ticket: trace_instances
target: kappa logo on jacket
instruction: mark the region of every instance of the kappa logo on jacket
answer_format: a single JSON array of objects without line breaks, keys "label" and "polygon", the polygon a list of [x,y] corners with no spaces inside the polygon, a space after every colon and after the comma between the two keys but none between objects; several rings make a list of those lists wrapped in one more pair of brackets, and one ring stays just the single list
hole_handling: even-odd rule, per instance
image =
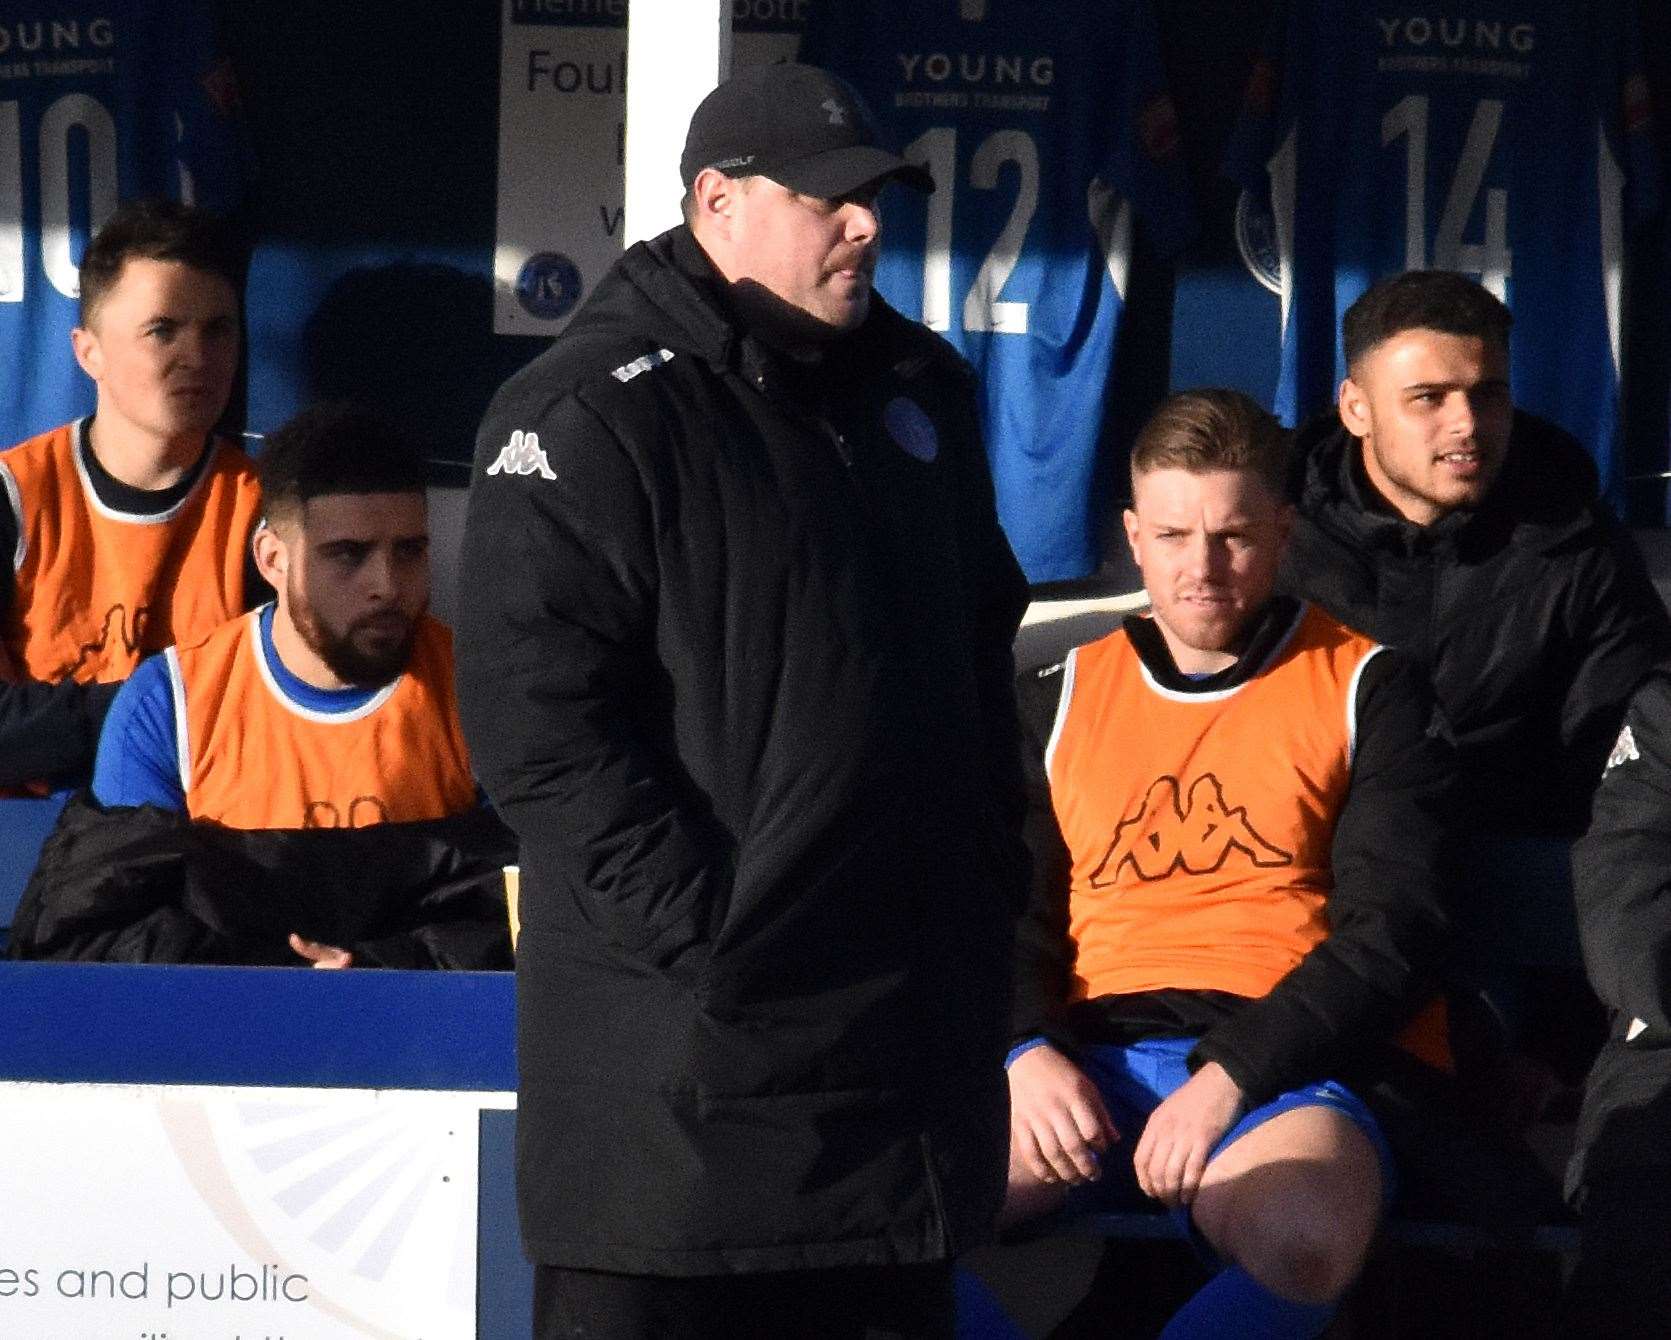
[{"label": "kappa logo on jacket", "polygon": [[1627,762],[1640,760],[1640,754],[1630,726],[1626,724],[1621,731],[1604,767],[1604,775]]},{"label": "kappa logo on jacket", "polygon": [[624,385],[643,373],[659,367],[675,358],[674,352],[665,347],[650,354],[646,354],[612,370],[611,376]]},{"label": "kappa logo on jacket", "polygon": [[551,469],[545,453],[540,447],[537,433],[515,430],[495,461],[486,471],[486,475],[511,474],[522,476],[536,474],[547,481],[554,481],[557,477]]},{"label": "kappa logo on jacket", "polygon": [[1292,864],[1293,856],[1263,839],[1251,825],[1245,807],[1230,807],[1214,774],[1205,773],[1188,788],[1187,808],[1181,801],[1179,779],[1165,775],[1152,782],[1138,809],[1120,822],[1108,852],[1090,878],[1094,888],[1117,883],[1123,867],[1129,864],[1137,878],[1146,881],[1162,880],[1178,869],[1197,875],[1217,871],[1227,863],[1233,851],[1240,851],[1255,867],[1268,868]]}]

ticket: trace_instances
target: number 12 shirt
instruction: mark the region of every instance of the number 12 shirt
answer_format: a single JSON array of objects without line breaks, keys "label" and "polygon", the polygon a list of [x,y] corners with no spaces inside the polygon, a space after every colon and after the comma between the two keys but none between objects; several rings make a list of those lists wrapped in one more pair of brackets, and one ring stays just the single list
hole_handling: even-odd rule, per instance
[{"label": "number 12 shirt", "polygon": [[1083,578],[1098,567],[1102,501],[1115,487],[1097,462],[1111,390],[1118,392],[1114,350],[1130,272],[1134,218],[1158,251],[1173,251],[1187,240],[1193,225],[1173,108],[1163,83],[1152,16],[1140,0],[931,0],[825,0],[810,15],[801,57],[840,74],[856,86],[892,145],[929,168],[937,187],[930,197],[889,197],[876,287],[893,306],[941,333],[970,361],[981,379],[984,423],[1001,521],[1030,582]]}]

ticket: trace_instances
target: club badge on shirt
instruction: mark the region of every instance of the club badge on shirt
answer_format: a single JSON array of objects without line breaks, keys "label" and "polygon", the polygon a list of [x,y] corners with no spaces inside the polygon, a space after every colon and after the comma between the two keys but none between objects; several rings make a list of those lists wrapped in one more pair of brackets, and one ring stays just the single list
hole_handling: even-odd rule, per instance
[{"label": "club badge on shirt", "polygon": [[910,456],[925,463],[931,463],[937,458],[939,451],[938,433],[930,417],[914,400],[901,396],[894,399],[885,407],[883,415],[884,426],[895,443]]}]

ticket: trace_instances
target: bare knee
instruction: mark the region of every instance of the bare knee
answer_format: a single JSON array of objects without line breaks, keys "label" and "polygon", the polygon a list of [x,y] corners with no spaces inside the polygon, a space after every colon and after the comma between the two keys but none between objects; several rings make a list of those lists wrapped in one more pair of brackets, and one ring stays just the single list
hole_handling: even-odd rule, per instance
[{"label": "bare knee", "polygon": [[1322,1218],[1293,1219],[1277,1214],[1259,1216],[1237,1238],[1231,1258],[1265,1288],[1283,1298],[1306,1304],[1327,1304],[1340,1298],[1359,1274],[1369,1243],[1369,1235],[1342,1234],[1336,1225]]},{"label": "bare knee", "polygon": [[1381,1191],[1379,1167],[1366,1146],[1359,1158],[1357,1150],[1342,1151],[1346,1157],[1291,1161],[1249,1168],[1236,1176],[1203,1185],[1191,1212],[1198,1227],[1223,1258],[1243,1268],[1270,1292],[1299,1303],[1320,1304],[1336,1301],[1359,1274],[1380,1219]]}]

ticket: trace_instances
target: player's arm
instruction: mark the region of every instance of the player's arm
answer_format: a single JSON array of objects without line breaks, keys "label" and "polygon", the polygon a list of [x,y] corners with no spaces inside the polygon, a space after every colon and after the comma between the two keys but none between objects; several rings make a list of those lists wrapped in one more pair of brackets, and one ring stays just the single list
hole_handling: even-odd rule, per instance
[{"label": "player's arm", "polygon": [[81,684],[69,679],[55,684],[8,678],[6,668],[0,664],[0,788],[42,781],[55,788],[84,782],[92,766],[102,723],[118,688],[117,684]]},{"label": "player's arm", "polygon": [[1027,905],[1018,924],[1014,954],[1016,987],[1012,1016],[1012,1050],[1007,1065],[1011,1103],[1011,1164],[1039,1182],[1073,1184],[1099,1177],[1098,1154],[1119,1136],[1094,1084],[1051,1037],[1056,1009],[1068,999],[1074,953],[1069,934],[1068,905],[1070,857],[1053,808],[1044,761],[1045,748],[1058,707],[1065,677],[1060,663],[1020,675],[1014,691],[1020,712],[1022,744],[1020,754],[1026,801],[1024,832],[1032,859]]},{"label": "player's arm", "polygon": [[[732,840],[703,814],[699,797],[670,769],[665,727],[655,710],[666,699],[655,651],[657,556],[648,496],[628,451],[598,416],[572,396],[526,410],[501,393],[483,426],[463,545],[462,588],[470,593],[458,620],[456,652],[461,715],[478,776],[497,809],[521,840],[524,869],[573,890],[609,941],[659,971],[701,971],[712,919],[730,893]],[[535,434],[549,468],[545,472],[485,474],[513,433]]]},{"label": "player's arm", "polygon": [[158,654],[141,663],[116,694],[101,731],[93,772],[92,788],[95,798],[106,807],[150,805],[181,813],[187,808],[180,770],[175,702],[166,658]]},{"label": "player's arm", "polygon": [[1415,667],[1392,651],[1381,651],[1363,669],[1357,695],[1356,747],[1347,797],[1337,819],[1332,851],[1334,886],[1328,898],[1329,933],[1273,990],[1209,1031],[1191,1054],[1192,1066],[1217,1061],[1253,1106],[1303,1082],[1325,1077],[1376,1039],[1384,1038],[1411,1013],[1441,959],[1446,931],[1438,864],[1454,771],[1453,754],[1427,685]]},{"label": "player's arm", "polygon": [[1027,847],[1023,828],[1028,805],[1021,752],[1013,652],[1014,637],[1028,602],[1027,583],[998,522],[994,488],[981,433],[973,373],[958,359],[954,375],[959,387],[957,432],[946,448],[955,474],[959,553],[966,583],[975,651],[974,680],[979,700],[983,749],[996,806],[999,846],[1014,866],[1013,895],[1018,910],[1026,898]]},{"label": "player's arm", "polygon": [[1663,670],[1650,677],[1632,700],[1624,724],[1595,795],[1590,831],[1575,846],[1573,864],[1579,926],[1590,982],[1627,1032],[1640,1020],[1637,1038],[1644,1045],[1671,1045],[1671,848],[1671,680]]},{"label": "player's arm", "polygon": [[148,808],[105,808],[84,791],[70,798],[45,846],[18,907],[6,954],[13,959],[135,963],[241,963],[232,941],[180,902],[191,826],[184,816]]},{"label": "player's arm", "polygon": [[[0,646],[0,788],[41,781],[56,786],[84,781],[91,767],[103,719],[117,690],[114,684],[81,684],[69,679],[56,683],[29,680]],[[7,621],[15,595],[15,578],[9,560],[0,562],[0,625]],[[10,555],[15,551],[17,519],[9,507],[0,505],[0,555]]]},{"label": "player's arm", "polygon": [[1566,765],[1566,784],[1574,793],[1574,809],[1581,813],[1615,739],[1629,697],[1653,665],[1671,653],[1671,620],[1649,577],[1642,556],[1624,528],[1607,516],[1603,522],[1608,539],[1575,574],[1567,593],[1568,665],[1550,667],[1550,674],[1564,674],[1567,687],[1561,706],[1560,732]]},{"label": "player's arm", "polygon": [[1068,1000],[1075,952],[1069,933],[1069,896],[1071,858],[1057,819],[1045,766],[1045,754],[1066,678],[1061,663],[1023,672],[1014,683],[1021,724],[1020,764],[1025,802],[1023,833],[1031,860],[1026,905],[1016,926],[1011,1041],[1017,1044],[1050,1031],[1058,1008]]}]

